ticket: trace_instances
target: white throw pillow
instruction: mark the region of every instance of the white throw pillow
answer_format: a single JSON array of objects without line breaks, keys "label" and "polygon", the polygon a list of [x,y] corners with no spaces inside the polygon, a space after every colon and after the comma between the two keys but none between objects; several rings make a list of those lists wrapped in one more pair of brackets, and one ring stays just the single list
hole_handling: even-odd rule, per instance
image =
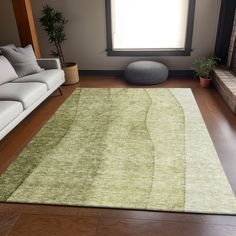
[{"label": "white throw pillow", "polygon": [[9,45],[1,46],[0,47],[0,55],[2,55],[1,50],[1,48],[7,48],[5,47],[11,48],[15,48],[17,47],[13,44],[7,44]]},{"label": "white throw pillow", "polygon": [[18,78],[18,77],[14,69],[10,63],[4,56],[0,56],[0,85],[14,80]]},{"label": "white throw pillow", "polygon": [[7,58],[14,68],[19,77],[23,77],[27,75],[38,73],[42,71],[37,62],[37,60],[32,47],[30,44],[29,46],[28,46],[24,48],[12,48],[6,47],[2,48],[1,47],[2,55]]}]

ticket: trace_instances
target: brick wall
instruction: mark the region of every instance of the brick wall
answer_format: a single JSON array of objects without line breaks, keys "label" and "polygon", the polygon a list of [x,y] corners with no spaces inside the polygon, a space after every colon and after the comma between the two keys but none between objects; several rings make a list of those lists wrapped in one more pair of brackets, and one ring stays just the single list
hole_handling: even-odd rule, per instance
[{"label": "brick wall", "polygon": [[232,56],[235,43],[236,35],[236,10],[235,12],[235,16],[233,29],[231,39],[230,47],[228,55],[228,67],[230,67],[231,63]]}]

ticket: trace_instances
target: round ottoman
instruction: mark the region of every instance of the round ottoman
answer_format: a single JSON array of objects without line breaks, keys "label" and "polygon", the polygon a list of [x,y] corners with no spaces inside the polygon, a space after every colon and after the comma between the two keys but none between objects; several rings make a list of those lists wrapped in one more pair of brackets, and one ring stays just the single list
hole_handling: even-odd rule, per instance
[{"label": "round ottoman", "polygon": [[128,65],[125,71],[125,77],[127,81],[128,82],[133,84],[142,85],[152,85],[161,83],[167,80],[169,72],[167,67],[161,63],[153,61],[138,61],[132,63]]}]

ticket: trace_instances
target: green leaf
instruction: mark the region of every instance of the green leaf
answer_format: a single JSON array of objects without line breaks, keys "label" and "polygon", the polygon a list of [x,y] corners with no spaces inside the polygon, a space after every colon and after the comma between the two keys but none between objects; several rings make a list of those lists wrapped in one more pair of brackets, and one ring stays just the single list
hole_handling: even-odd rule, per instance
[{"label": "green leaf", "polygon": [[66,41],[66,36],[64,31],[65,27],[65,26],[68,22],[65,18],[61,12],[57,11],[48,5],[45,5],[41,11],[41,17],[39,20],[43,28],[47,33],[49,42],[55,46],[56,51],[52,51],[51,54],[60,58],[61,63],[64,64],[64,57],[63,53],[61,49],[62,48],[62,44]]},{"label": "green leaf", "polygon": [[209,78],[211,75],[215,66],[219,61],[221,59],[213,57],[208,57],[210,58],[199,58],[194,61],[194,65],[195,75],[201,77],[205,78]]}]

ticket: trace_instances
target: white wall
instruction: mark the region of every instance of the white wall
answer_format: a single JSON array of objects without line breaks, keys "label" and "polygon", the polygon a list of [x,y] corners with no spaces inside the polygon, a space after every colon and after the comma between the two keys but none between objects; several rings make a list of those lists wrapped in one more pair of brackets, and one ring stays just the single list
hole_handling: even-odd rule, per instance
[{"label": "white wall", "polygon": [[[42,30],[38,21],[39,20],[41,7],[47,3],[57,9],[62,11],[69,22],[66,28],[67,40],[64,46],[64,50],[67,61],[76,61],[79,65],[80,69],[85,70],[122,70],[130,62],[136,60],[145,59],[140,57],[107,57],[105,52],[106,46],[106,33],[105,0],[31,0],[35,19],[38,32],[39,40],[43,56],[48,56],[51,49],[47,41],[46,34]],[[194,30],[193,41],[193,47],[194,51],[190,57],[146,57],[146,59],[153,59],[158,60],[166,64],[171,69],[190,69],[192,65],[193,60],[198,57],[211,55],[214,51],[216,35],[217,31],[221,0],[196,0],[196,6]],[[18,38],[16,35],[16,28],[11,14],[2,15],[0,9],[0,33],[4,32],[5,36],[0,38],[0,44],[9,42],[18,42]],[[0,0],[4,8],[9,12],[11,1],[7,0]],[[4,22],[9,22],[10,27],[3,26]]]}]

